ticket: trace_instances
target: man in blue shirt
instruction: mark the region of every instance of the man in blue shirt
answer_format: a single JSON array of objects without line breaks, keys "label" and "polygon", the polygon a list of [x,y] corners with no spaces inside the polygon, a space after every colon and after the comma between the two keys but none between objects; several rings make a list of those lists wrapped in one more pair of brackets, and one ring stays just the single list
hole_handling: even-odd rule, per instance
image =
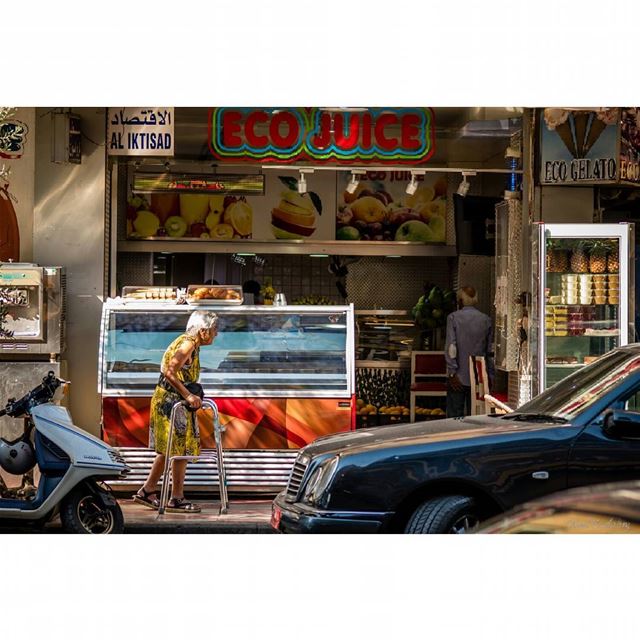
[{"label": "man in blue shirt", "polygon": [[478,302],[476,290],[472,287],[467,286],[460,289],[457,294],[459,310],[450,314],[447,319],[445,350],[445,358],[447,366],[447,417],[460,417],[470,414],[471,388],[469,366],[469,356],[485,356],[489,378],[493,378],[493,371],[491,355],[492,349],[492,323],[490,317],[475,308]]}]

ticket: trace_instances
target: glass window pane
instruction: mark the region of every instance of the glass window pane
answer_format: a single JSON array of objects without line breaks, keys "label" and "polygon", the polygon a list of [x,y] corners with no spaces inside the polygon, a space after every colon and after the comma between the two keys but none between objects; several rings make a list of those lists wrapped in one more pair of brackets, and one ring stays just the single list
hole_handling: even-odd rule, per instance
[{"label": "glass window pane", "polygon": [[546,388],[551,386],[620,344],[619,238],[546,238],[545,322],[544,327],[546,346]]},{"label": "glass window pane", "polygon": [[[200,349],[201,375],[200,380],[208,393],[224,395],[277,395],[297,391],[302,396],[311,392],[320,392],[327,395],[347,393],[349,389],[346,360],[347,311],[298,313],[276,311],[265,313],[226,311],[219,313],[219,332],[213,344]],[[158,379],[162,357],[168,345],[184,331],[191,310],[163,312],[115,311],[110,313],[105,354],[106,389],[111,390],[138,391],[146,395],[152,391]]]}]

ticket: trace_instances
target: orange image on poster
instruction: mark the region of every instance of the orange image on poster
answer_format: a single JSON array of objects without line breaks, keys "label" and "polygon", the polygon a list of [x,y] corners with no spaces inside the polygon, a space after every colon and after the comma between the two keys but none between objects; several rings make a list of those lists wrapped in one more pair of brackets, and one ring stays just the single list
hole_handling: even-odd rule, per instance
[{"label": "orange image on poster", "polygon": [[[308,398],[302,399],[272,398],[219,398],[217,402],[221,422],[226,428],[223,437],[223,447],[229,449],[294,449],[302,447],[321,436],[354,429],[353,414],[353,400]],[[114,447],[148,447],[148,431],[150,398],[104,398],[103,403],[103,439]],[[210,412],[199,411],[198,418],[202,448],[214,448],[213,418]]]}]

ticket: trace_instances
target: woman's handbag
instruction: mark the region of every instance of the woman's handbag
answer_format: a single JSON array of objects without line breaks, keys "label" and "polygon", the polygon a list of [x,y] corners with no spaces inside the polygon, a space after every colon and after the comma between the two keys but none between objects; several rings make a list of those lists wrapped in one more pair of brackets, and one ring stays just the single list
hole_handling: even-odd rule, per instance
[{"label": "woman's handbag", "polygon": [[204,399],[204,390],[201,384],[195,382],[185,383],[185,387],[189,392],[189,393],[198,397],[202,400]]}]

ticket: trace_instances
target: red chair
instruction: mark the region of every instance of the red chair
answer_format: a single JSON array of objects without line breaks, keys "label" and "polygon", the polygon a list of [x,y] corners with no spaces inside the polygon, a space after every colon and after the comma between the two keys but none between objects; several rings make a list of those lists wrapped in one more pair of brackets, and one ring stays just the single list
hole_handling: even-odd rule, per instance
[{"label": "red chair", "polygon": [[416,397],[446,397],[447,393],[446,376],[446,363],[443,351],[411,351],[411,358],[410,416],[411,422],[415,422]]}]

